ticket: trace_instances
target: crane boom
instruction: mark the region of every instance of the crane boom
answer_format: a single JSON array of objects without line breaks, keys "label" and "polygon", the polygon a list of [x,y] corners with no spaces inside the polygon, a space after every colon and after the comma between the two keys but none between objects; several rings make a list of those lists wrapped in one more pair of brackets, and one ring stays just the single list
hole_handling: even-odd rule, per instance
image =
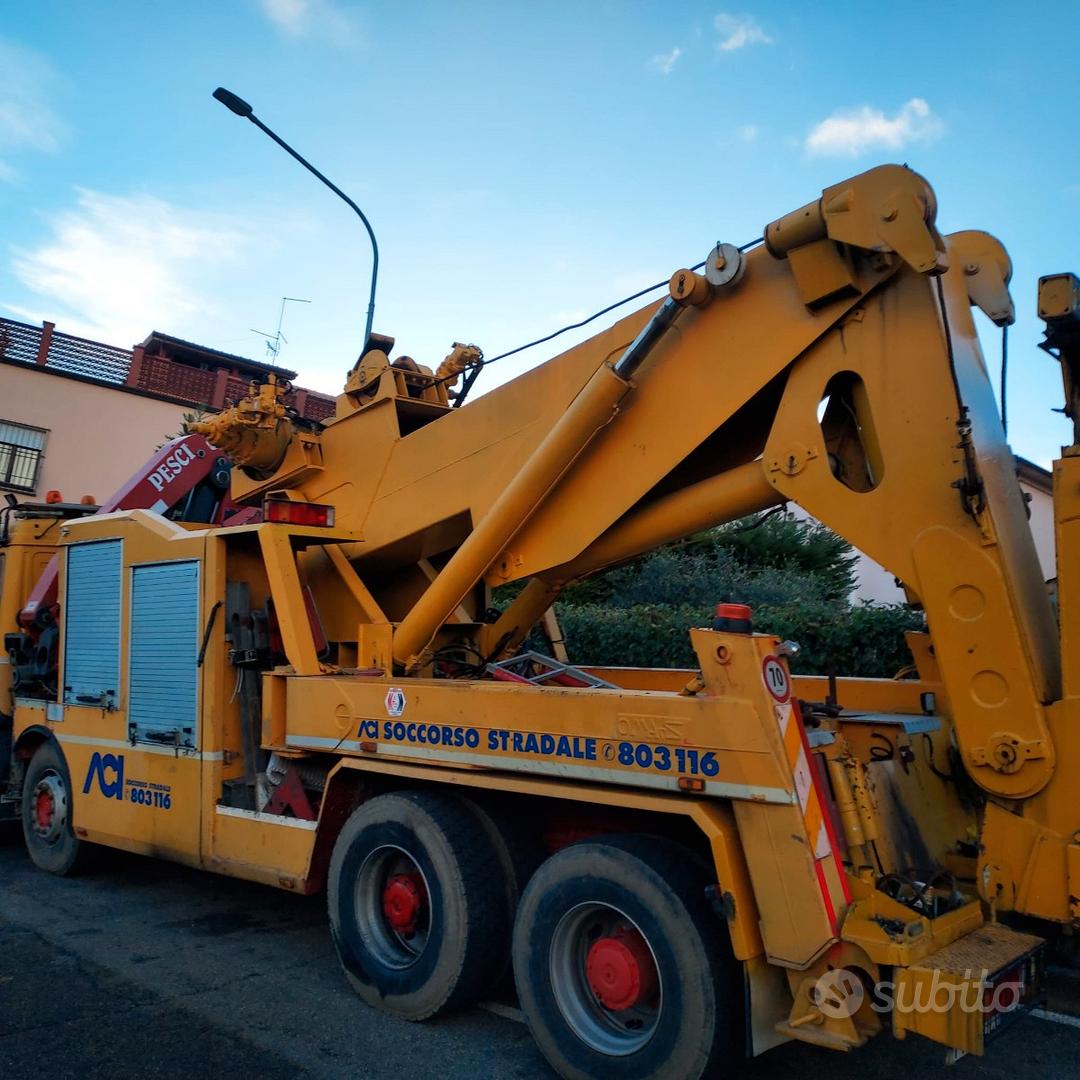
[{"label": "crane boom", "polygon": [[[414,673],[430,662],[432,644],[460,612],[481,613],[484,587],[532,577],[541,581],[493,629],[479,629],[483,647],[518,642],[568,582],[690,532],[787,500],[796,502],[896,575],[925,608],[965,764],[987,793],[1007,798],[1029,797],[1049,782],[1055,757],[1043,707],[1061,696],[1060,662],[1052,614],[972,319],[973,304],[1001,324],[1012,320],[1009,259],[999,242],[981,232],[942,237],[935,228],[936,200],[927,182],[908,169],[886,165],[824,191],[820,200],[767,226],[766,241],[722,287],[702,279],[696,298],[675,298],[675,274],[670,298],[621,320],[614,327],[462,408],[451,411],[430,374],[395,366],[381,349],[362,357],[325,433],[292,443],[277,471],[240,479],[234,494],[242,501],[287,486],[313,502],[335,502],[338,525],[363,531],[365,543],[345,551],[392,621],[395,664]],[[226,446],[240,414],[224,414],[194,428]],[[337,574],[322,553],[306,569],[318,595]],[[239,407],[249,426],[251,403]]]}]

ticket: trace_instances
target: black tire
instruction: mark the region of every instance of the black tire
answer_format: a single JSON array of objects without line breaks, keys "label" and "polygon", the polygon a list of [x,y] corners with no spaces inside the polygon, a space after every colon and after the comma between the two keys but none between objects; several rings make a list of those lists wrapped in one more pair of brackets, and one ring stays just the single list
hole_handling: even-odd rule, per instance
[{"label": "black tire", "polygon": [[31,859],[38,868],[60,876],[76,872],[84,866],[89,845],[75,837],[72,826],[72,791],[69,772],[63,754],[55,743],[46,740],[34,753],[23,780],[21,811],[23,835]]},{"label": "black tire", "polygon": [[[479,801],[469,798],[464,800],[477,815],[489,839],[495,848],[503,878],[505,894],[505,920],[508,928],[513,926],[520,899],[529,881],[544,860],[546,851],[537,830],[521,819],[522,802],[504,803],[489,801]],[[513,992],[510,975],[510,944],[509,935],[499,963],[499,974],[496,985],[498,991]]]},{"label": "black tire", "polygon": [[[520,902],[513,940],[513,964],[521,1008],[540,1050],[560,1076],[577,1080],[668,1078],[697,1078],[727,1064],[732,1075],[738,1074],[744,1047],[742,973],[731,952],[729,934],[704,897],[705,879],[683,849],[652,837],[624,835],[571,845],[547,860],[535,874]],[[603,984],[606,970],[596,949],[601,942],[621,956],[631,944],[637,981]]]},{"label": "black tire", "polygon": [[[337,840],[330,863],[328,895],[330,928],[341,963],[354,989],[367,1003],[408,1020],[422,1020],[473,1001],[488,991],[500,974],[500,960],[507,951],[510,928],[506,913],[505,884],[497,853],[474,809],[453,795],[432,791],[404,791],[374,797],[353,812]],[[412,905],[409,925],[394,924],[385,906],[393,882]],[[410,917],[400,907],[396,917]]]}]

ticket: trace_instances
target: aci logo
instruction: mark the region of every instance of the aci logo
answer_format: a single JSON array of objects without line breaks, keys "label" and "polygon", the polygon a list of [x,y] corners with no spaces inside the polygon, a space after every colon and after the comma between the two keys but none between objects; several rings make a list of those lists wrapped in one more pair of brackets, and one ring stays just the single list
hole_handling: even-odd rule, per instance
[{"label": "aci logo", "polygon": [[[95,751],[90,763],[83,789],[83,795],[88,794],[95,779],[103,797],[123,800],[124,755],[104,754]],[[112,779],[107,778],[107,773],[112,773]]]}]

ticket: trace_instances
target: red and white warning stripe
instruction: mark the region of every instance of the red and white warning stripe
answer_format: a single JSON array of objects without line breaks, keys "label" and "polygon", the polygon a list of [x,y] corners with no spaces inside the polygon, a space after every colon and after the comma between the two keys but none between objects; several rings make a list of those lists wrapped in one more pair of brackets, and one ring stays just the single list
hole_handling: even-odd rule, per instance
[{"label": "red and white warning stripe", "polygon": [[834,933],[838,932],[837,909],[850,903],[851,896],[843,866],[840,861],[838,845],[828,815],[825,811],[819,777],[811,762],[809,746],[797,704],[791,700],[789,679],[786,667],[777,656],[765,656],[762,665],[763,682],[774,700],[774,708],[804,823],[806,836],[813,852],[815,870],[830,923]]},{"label": "red and white warning stripe", "polygon": [[811,843],[815,859],[825,858],[832,854],[832,849],[814,773],[811,767],[801,724],[791,702],[776,705],[776,713],[789,765],[793,775],[796,792],[803,815],[807,836]]}]

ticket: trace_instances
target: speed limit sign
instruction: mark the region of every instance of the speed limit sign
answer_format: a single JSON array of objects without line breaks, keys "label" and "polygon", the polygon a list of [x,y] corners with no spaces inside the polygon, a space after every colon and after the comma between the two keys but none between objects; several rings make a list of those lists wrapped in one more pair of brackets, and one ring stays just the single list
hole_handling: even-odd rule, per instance
[{"label": "speed limit sign", "polygon": [[762,664],[763,678],[765,685],[769,692],[779,703],[786,703],[790,697],[790,680],[785,666],[777,656],[770,654],[764,658]]}]

